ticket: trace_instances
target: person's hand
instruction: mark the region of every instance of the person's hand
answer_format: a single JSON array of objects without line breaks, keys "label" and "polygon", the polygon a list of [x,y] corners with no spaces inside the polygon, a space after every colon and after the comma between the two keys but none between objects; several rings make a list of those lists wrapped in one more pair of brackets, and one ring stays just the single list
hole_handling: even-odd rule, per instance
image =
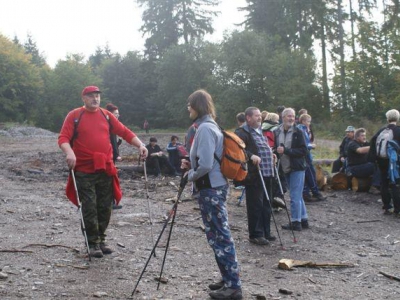
[{"label": "person's hand", "polygon": [[316,148],[316,144],[311,144],[311,148],[314,149]]},{"label": "person's hand", "polygon": [[147,155],[148,157],[148,152],[147,148],[143,145],[142,144],[139,148],[140,157],[142,160],[146,159]]},{"label": "person's hand", "polygon": [[159,151],[157,155],[159,156],[162,156],[163,154],[163,152],[161,151],[160,152]]},{"label": "person's hand", "polygon": [[186,159],[182,159],[181,162],[181,169],[184,170],[189,170],[191,166],[190,165],[190,161]]},{"label": "person's hand", "polygon": [[122,157],[120,156],[119,156],[115,159],[118,161],[122,161]]},{"label": "person's hand", "polygon": [[259,165],[261,162],[261,158],[255,155],[252,155],[250,158],[252,161],[254,165]]},{"label": "person's hand", "polygon": [[345,158],[344,157],[340,157],[340,161],[343,162],[345,161]]},{"label": "person's hand", "polygon": [[76,157],[73,151],[70,151],[66,156],[66,161],[69,169],[72,170],[75,168],[76,162]]}]

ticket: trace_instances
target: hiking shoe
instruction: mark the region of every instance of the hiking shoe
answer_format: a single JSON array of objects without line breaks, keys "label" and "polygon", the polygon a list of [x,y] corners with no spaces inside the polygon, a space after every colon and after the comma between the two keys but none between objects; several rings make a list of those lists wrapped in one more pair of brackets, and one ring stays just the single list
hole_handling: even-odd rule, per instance
[{"label": "hiking shoe", "polygon": [[275,241],[276,239],[276,237],[271,235],[265,238],[265,239],[269,241]]},{"label": "hiking shoe", "polygon": [[309,228],[309,224],[307,219],[303,219],[305,220],[301,220],[301,225],[302,229],[308,229]]},{"label": "hiking shoe", "polygon": [[122,205],[117,205],[114,201],[112,208],[113,209],[121,209],[122,207]]},{"label": "hiking shoe", "polygon": [[281,199],[277,197],[274,197],[272,200],[272,205],[280,208],[286,209],[286,205],[284,201]]},{"label": "hiking shoe", "polygon": [[218,290],[224,287],[224,281],[222,280],[220,281],[215,283],[211,283],[208,287],[209,287],[209,289],[213,291]]},{"label": "hiking shoe", "polygon": [[385,209],[384,212],[385,215],[390,215],[394,213],[394,209],[392,208],[388,208],[390,209]]},{"label": "hiking shoe", "polygon": [[312,202],[313,201],[311,195],[307,194],[303,194],[303,198],[304,202]]},{"label": "hiking shoe", "polygon": [[231,299],[238,300],[243,299],[241,287],[236,289],[226,287],[222,287],[221,289],[211,292],[209,294],[212,299]]},{"label": "hiking shoe", "polygon": [[327,200],[327,197],[324,196],[320,193],[317,194],[312,196],[313,199],[315,199],[315,201],[323,201]]},{"label": "hiking shoe", "polygon": [[249,241],[254,244],[259,245],[269,245],[269,241],[266,238],[262,237],[258,237],[256,238],[250,238]]},{"label": "hiking shoe", "polygon": [[100,243],[100,248],[103,254],[109,254],[113,253],[113,250],[105,243]]},{"label": "hiking shoe", "polygon": [[92,257],[98,258],[102,258],[103,257],[103,253],[98,244],[94,244],[96,245],[89,245],[90,255]]},{"label": "hiking shoe", "polygon": [[292,222],[286,225],[282,225],[282,229],[286,230],[301,231],[302,229],[301,222],[295,221],[293,222]]}]

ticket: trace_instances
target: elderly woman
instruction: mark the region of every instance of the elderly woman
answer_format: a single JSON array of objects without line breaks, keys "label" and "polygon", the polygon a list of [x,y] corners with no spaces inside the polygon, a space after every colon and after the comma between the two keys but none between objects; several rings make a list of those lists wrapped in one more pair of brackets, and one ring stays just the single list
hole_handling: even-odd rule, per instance
[{"label": "elderly woman", "polygon": [[210,297],[214,299],[242,299],[241,282],[239,276],[239,268],[236,256],[235,247],[228,223],[228,216],[226,206],[226,200],[228,188],[227,180],[222,173],[218,161],[214,158],[214,154],[221,158],[223,150],[223,135],[214,119],[216,118],[214,104],[212,98],[205,90],[198,90],[189,96],[188,101],[188,109],[191,119],[196,121],[199,125],[196,131],[190,153],[190,162],[182,160],[182,168],[189,170],[187,175],[189,180],[194,182],[199,193],[198,201],[205,230],[207,239],[214,252],[216,261],[222,277],[222,281],[208,285],[211,290]]}]

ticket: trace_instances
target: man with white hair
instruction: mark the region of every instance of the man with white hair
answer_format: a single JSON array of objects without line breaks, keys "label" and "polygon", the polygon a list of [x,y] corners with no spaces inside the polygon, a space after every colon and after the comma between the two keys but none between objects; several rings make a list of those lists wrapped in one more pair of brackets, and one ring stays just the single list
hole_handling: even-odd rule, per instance
[{"label": "man with white hair", "polygon": [[[400,191],[396,184],[390,181],[388,174],[389,166],[390,166],[389,157],[385,156],[385,149],[381,148],[388,146],[384,144],[386,140],[382,138],[385,134],[389,135],[386,139],[390,139],[396,142],[400,145],[400,128],[396,125],[400,117],[399,111],[395,109],[392,109],[386,112],[386,117],[388,124],[382,128],[372,137],[370,149],[368,156],[370,162],[377,162],[379,168],[381,172],[381,183],[380,190],[383,204],[384,214],[390,214],[393,212],[398,215],[400,214]],[[393,202],[393,207],[391,203],[391,202]]]},{"label": "man with white hair", "polygon": [[275,135],[275,145],[277,145],[276,151],[279,155],[280,161],[279,165],[285,176],[289,188],[291,201],[290,205],[291,211],[291,223],[282,226],[283,229],[300,231],[309,228],[308,217],[306,208],[302,194],[304,185],[305,174],[305,170],[307,166],[306,161],[306,156],[308,153],[306,142],[303,132],[295,126],[295,111],[291,108],[285,108],[282,113],[282,124],[274,131]]}]

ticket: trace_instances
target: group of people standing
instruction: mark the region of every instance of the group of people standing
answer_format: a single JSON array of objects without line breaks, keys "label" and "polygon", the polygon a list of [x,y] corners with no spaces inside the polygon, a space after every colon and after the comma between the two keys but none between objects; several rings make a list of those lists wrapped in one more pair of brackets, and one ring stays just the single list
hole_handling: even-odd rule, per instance
[{"label": "group of people standing", "polygon": [[[241,184],[245,185],[249,236],[249,241],[257,245],[267,245],[276,238],[271,235],[270,223],[271,213],[271,201],[276,195],[276,180],[279,175],[285,180],[290,196],[291,221],[281,228],[299,231],[310,227],[304,196],[311,191],[317,199],[323,197],[307,177],[315,177],[310,150],[314,148],[312,131],[310,126],[311,118],[306,111],[302,113],[296,125],[295,111],[291,108],[283,108],[279,114],[267,113],[263,119],[262,112],[256,107],[249,107],[240,116],[241,125],[235,132],[245,142],[248,159],[248,175]],[[130,130],[118,120],[119,115],[118,110],[110,106],[105,110],[100,107],[100,89],[94,85],[83,88],[81,95],[84,106],[71,111],[66,117],[59,136],[58,143],[65,155],[68,168],[75,174],[78,193],[82,204],[82,209],[91,255],[100,258],[105,254],[109,254],[114,251],[106,242],[106,230],[110,219],[113,200],[119,201],[121,196],[115,163],[121,158],[116,150],[119,143],[118,136],[139,150],[140,158],[149,160],[153,157],[160,157],[164,155],[157,145],[157,140],[152,138],[147,146]],[[199,90],[188,96],[187,105],[189,116],[193,123],[188,132],[186,139],[187,158],[181,161],[180,170],[194,185],[208,243],[214,252],[216,262],[220,271],[221,279],[209,285],[211,299],[243,299],[240,272],[234,241],[229,226],[226,203],[229,185],[226,177],[222,174],[220,163],[215,157],[222,158],[224,137],[216,121],[216,113],[213,100],[210,94],[204,90]],[[394,130],[395,139],[400,140],[400,131],[392,125],[394,116],[390,113],[389,124]],[[167,150],[176,150],[178,138],[173,136]],[[71,192],[70,180],[67,185],[67,195],[71,201],[75,200]],[[387,167],[386,163],[378,160],[382,173]],[[179,160],[173,164],[174,175]],[[395,201],[395,209],[399,209],[399,203]],[[391,198],[396,190],[391,187]],[[398,111],[395,117],[397,123],[399,118]],[[391,199],[385,198],[384,205]]]}]

